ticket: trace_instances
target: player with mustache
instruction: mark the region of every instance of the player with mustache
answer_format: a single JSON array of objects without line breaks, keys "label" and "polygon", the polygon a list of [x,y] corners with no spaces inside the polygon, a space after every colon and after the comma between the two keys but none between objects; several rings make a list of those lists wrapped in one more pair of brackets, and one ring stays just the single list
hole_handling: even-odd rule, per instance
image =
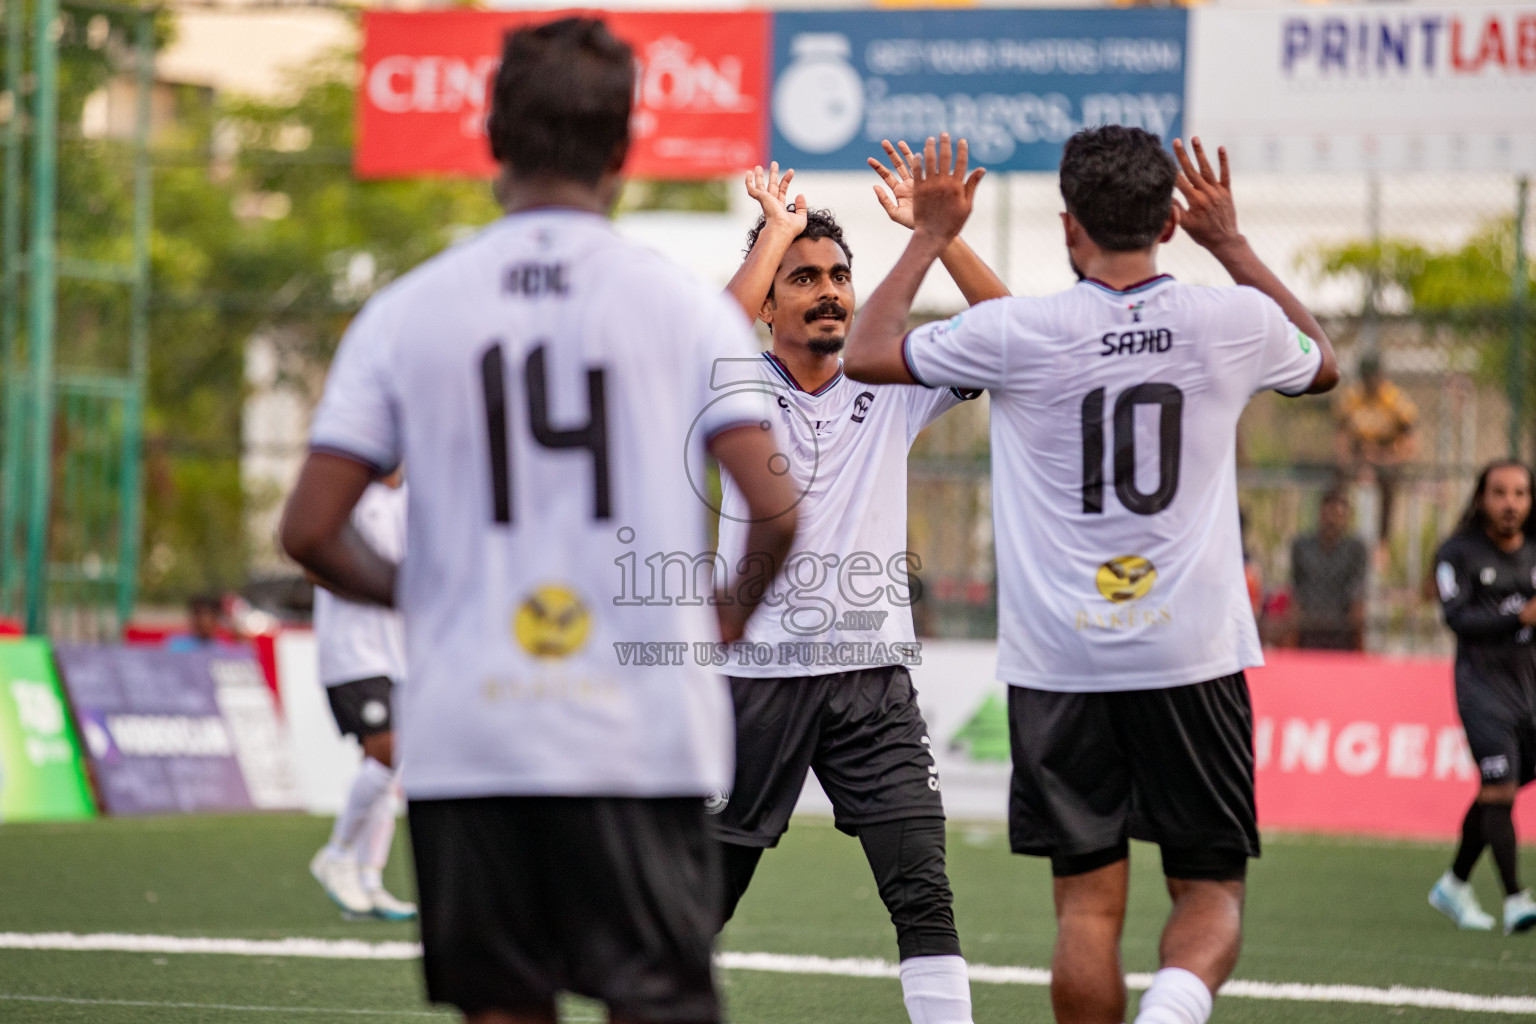
[{"label": "player with mustache", "polygon": [[[844,377],[839,356],[856,310],[851,250],[831,213],[809,209],[802,194],[787,202],[793,174],[775,165],[749,173],[745,187],[764,210],[728,290],[749,314],[767,323],[773,342],[761,359],[726,370],[775,394],[780,443],[798,494],[801,534],[784,567],[788,585],[767,596],[747,625],[744,639],[773,654],[768,664],[733,656],[728,665],[738,733],[734,788],[715,805],[714,833],[724,843],[726,921],[750,882],[762,853],[783,835],[810,768],[832,801],[837,828],[859,838],[896,929],[904,1000],[914,1024],[970,1024],[968,976],[957,936],[945,863],[945,824],[937,772],[906,664],[916,661],[909,572],[919,567],[906,550],[907,453],[917,434],[947,409],[978,394],[901,385],[861,385]],[[742,557],[750,515],[734,483],[724,482],[719,549],[739,581],[764,572]],[[1008,294],[1006,288],[965,243],[956,239],[943,261],[969,303]],[[912,227],[910,150],[886,144],[889,168],[871,159],[890,191],[875,189],[892,220]]]}]

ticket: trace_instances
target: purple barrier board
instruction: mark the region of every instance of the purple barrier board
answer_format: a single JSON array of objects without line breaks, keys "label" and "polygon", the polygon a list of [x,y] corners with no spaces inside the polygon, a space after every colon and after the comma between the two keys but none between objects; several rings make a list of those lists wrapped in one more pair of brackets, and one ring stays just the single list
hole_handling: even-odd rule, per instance
[{"label": "purple barrier board", "polygon": [[55,655],[108,814],[132,815],[299,808],[301,804],[280,719],[254,654],[230,646],[183,652],[149,647],[59,645]]}]

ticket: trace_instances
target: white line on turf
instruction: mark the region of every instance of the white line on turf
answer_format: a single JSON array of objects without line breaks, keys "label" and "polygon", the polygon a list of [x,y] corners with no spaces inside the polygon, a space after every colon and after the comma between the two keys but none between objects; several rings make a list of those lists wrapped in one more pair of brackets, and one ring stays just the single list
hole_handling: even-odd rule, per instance
[{"label": "white line on turf", "polygon": [[[456,1015],[446,1009],[440,1011],[278,1006],[108,999],[10,994],[0,994],[0,1002],[7,1001],[29,1003],[169,1009],[220,1010],[242,1012],[262,1012],[392,1017],[430,1018],[445,1020],[454,1019]],[[566,1014],[561,1019],[572,1024],[601,1021],[600,1017]]]},{"label": "white line on turf", "polygon": [[[415,943],[305,938],[260,940],[103,933],[0,933],[0,949],[231,955],[386,961],[412,960],[421,954]],[[1356,1004],[1437,1009],[1500,1014],[1536,1014],[1536,996],[1491,996],[1426,988],[1307,984],[1232,980],[1223,987],[1222,996],[1282,1001]],[[897,978],[899,965],[884,960],[725,951],[716,958],[721,969],[863,978]],[[1041,968],[974,964],[969,967],[970,978],[977,983],[1042,986],[1049,983],[1049,972]],[[1144,989],[1152,982],[1149,974],[1131,974],[1126,979],[1131,988]]]},{"label": "white line on turf", "polygon": [[15,994],[0,994],[0,1001],[31,1003],[169,1009],[182,1009],[339,1015],[362,1016],[429,1018],[448,1019],[445,1013],[420,1010],[394,1010],[320,1007],[268,1006],[211,1003],[82,998]]},{"label": "white line on turf", "polygon": [[408,941],[372,942],[358,940],[332,940],[313,938],[288,938],[277,940],[257,940],[112,933],[77,934],[64,932],[50,933],[7,933],[0,933],[0,949],[153,953],[206,954],[351,960],[410,960],[420,956],[420,945]]},{"label": "white line on turf", "polygon": [[[1397,986],[1386,988],[1352,985],[1332,985],[1231,980],[1222,987],[1221,996],[1283,1001],[1362,1004],[1506,1014],[1536,1014],[1536,997],[1516,996],[1489,996],[1434,989]],[[758,953],[722,952],[717,958],[720,968],[796,974],[816,974],[869,978],[898,978],[898,965],[878,959],[832,959],[815,956]],[[1050,972],[1042,968],[970,964],[968,973],[973,982],[1041,986],[1049,984]],[[1144,990],[1153,982],[1150,973],[1127,974],[1127,987]]]}]

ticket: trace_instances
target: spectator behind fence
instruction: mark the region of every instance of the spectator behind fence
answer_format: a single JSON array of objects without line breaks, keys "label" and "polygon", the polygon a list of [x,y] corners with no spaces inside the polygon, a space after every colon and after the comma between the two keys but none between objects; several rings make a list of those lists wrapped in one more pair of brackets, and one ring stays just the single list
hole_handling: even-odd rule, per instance
[{"label": "spectator behind fence", "polygon": [[1299,536],[1293,541],[1291,563],[1295,646],[1303,648],[1335,650],[1363,650],[1364,598],[1368,557],[1365,544],[1349,530],[1353,513],[1346,492],[1336,489],[1325,494],[1320,505],[1317,531]]},{"label": "spectator behind fence", "polygon": [[1345,388],[1337,403],[1336,455],[1341,475],[1345,479],[1365,481],[1374,478],[1379,494],[1377,544],[1383,558],[1390,532],[1396,494],[1401,478],[1401,465],[1415,454],[1417,408],[1398,387],[1382,375],[1379,358],[1368,355],[1360,361],[1360,381]]},{"label": "spectator behind fence", "polygon": [[165,642],[166,648],[176,651],[195,651],[231,645],[235,634],[226,627],[222,597],[216,594],[198,594],[188,600],[188,632],[171,636]]}]

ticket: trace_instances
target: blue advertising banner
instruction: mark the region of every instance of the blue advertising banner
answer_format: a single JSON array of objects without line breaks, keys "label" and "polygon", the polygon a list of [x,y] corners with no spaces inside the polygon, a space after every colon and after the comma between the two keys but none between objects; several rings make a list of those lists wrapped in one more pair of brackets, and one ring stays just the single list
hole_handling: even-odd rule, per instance
[{"label": "blue advertising banner", "polygon": [[1062,142],[1082,127],[1110,123],[1142,127],[1169,141],[1182,130],[1185,90],[1187,19],[1184,10],[1077,10],[782,12],[775,14],[772,113],[772,158],[800,170],[863,170],[883,137],[913,143],[945,130],[969,140],[973,162],[998,171],[1048,171],[1058,167]]},{"label": "blue advertising banner", "polygon": [[301,804],[272,695],[253,652],[222,646],[192,652],[133,646],[62,646],[56,647],[56,656],[106,810],[112,814],[162,814],[200,811],[297,808]]}]

